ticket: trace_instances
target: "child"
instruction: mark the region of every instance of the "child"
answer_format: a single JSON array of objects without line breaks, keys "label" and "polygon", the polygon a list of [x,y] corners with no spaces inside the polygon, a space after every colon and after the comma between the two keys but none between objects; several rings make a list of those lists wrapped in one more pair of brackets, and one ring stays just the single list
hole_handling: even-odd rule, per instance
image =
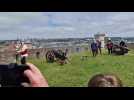
[{"label": "child", "polygon": [[100,74],[93,76],[89,82],[88,85],[88,87],[122,87],[123,86],[121,81],[116,75],[110,74]]}]

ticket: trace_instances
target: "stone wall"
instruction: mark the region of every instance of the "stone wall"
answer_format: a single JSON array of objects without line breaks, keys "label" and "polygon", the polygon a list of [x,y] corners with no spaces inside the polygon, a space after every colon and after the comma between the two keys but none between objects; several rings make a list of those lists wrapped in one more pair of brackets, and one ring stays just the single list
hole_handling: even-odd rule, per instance
[{"label": "stone wall", "polygon": [[35,57],[36,56],[36,52],[39,51],[41,56],[41,57],[45,57],[46,52],[53,49],[59,49],[65,51],[66,48],[68,49],[69,54],[83,52],[83,51],[87,51],[90,49],[86,46],[87,47],[75,46],[74,47],[62,47],[56,48],[58,47],[52,48],[44,48],[34,49],[30,49],[29,52],[29,56],[31,57]]},{"label": "stone wall", "polygon": [[[39,51],[40,52],[40,56],[41,58],[45,58],[45,55],[48,50],[57,49],[59,49],[65,51],[66,48],[69,50],[69,54],[82,52],[85,51],[89,50],[90,49],[86,46],[82,47],[83,46],[75,46],[73,47],[65,47],[53,48],[44,48],[34,49],[30,49],[28,50],[29,54],[29,57],[36,57],[36,52]],[[0,52],[0,64],[10,63],[15,61],[15,51],[7,50],[3,50],[1,51]]]},{"label": "stone wall", "polygon": [[14,62],[15,58],[14,60],[15,56],[14,52],[7,51],[9,52],[5,51],[4,52],[0,52],[0,64],[2,64]]},{"label": "stone wall", "polygon": [[134,49],[134,43],[129,43],[127,44],[128,48],[133,49]]}]

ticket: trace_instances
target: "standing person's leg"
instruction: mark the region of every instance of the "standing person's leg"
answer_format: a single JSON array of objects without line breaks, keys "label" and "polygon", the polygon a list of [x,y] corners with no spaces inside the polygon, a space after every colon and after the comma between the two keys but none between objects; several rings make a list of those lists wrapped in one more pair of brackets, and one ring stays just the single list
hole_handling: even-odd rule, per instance
[{"label": "standing person's leg", "polygon": [[18,54],[16,54],[16,64],[18,61]]},{"label": "standing person's leg", "polygon": [[111,48],[110,50],[110,55],[111,53]]},{"label": "standing person's leg", "polygon": [[96,51],[96,55],[100,54],[99,53],[99,48],[97,48]]},{"label": "standing person's leg", "polygon": [[100,50],[96,49],[95,52],[96,56],[99,52],[98,51]]},{"label": "standing person's leg", "polygon": [[23,63],[23,57],[21,55],[21,60],[20,61],[22,65]]},{"label": "standing person's leg", "polygon": [[26,64],[26,57],[24,56],[22,57],[21,58],[21,64]]},{"label": "standing person's leg", "polygon": [[98,46],[98,55],[100,53],[101,54],[100,48]]},{"label": "standing person's leg", "polygon": [[102,54],[101,47],[99,48],[100,54]]},{"label": "standing person's leg", "polygon": [[112,47],[110,51],[111,51],[111,55],[112,53]]},{"label": "standing person's leg", "polygon": [[109,47],[108,52],[109,56],[111,53],[111,49]]},{"label": "standing person's leg", "polygon": [[100,54],[100,48],[98,48],[98,54]]},{"label": "standing person's leg", "polygon": [[110,49],[108,47],[108,54],[110,54]]},{"label": "standing person's leg", "polygon": [[94,50],[92,50],[92,54],[94,58]]},{"label": "standing person's leg", "polygon": [[95,50],[95,58],[97,56],[98,52],[98,50]]},{"label": "standing person's leg", "polygon": [[92,56],[94,56],[94,53],[92,49]]}]

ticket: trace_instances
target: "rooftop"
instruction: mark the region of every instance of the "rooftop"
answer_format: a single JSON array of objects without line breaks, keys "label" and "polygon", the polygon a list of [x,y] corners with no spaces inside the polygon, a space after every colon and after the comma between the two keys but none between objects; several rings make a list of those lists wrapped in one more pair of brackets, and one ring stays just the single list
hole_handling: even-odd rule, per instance
[{"label": "rooftop", "polygon": [[105,34],[95,34],[94,36],[96,37],[97,36],[105,36]]}]

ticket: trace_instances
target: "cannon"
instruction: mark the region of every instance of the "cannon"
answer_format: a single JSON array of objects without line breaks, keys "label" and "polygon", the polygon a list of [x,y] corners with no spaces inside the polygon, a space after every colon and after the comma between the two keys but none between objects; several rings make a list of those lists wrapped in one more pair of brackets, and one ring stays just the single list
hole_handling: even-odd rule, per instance
[{"label": "cannon", "polygon": [[51,51],[47,51],[46,56],[46,61],[50,63],[53,63],[54,61],[54,54],[52,50]]},{"label": "cannon", "polygon": [[116,45],[114,44],[113,46],[112,53],[116,55],[124,55],[128,53],[128,51],[131,51],[126,47],[128,46],[122,46]]},{"label": "cannon", "polygon": [[48,52],[47,50],[46,56],[46,60],[47,62],[52,63],[56,61],[58,61],[58,63],[62,65],[66,63],[66,59],[68,59],[66,56],[66,52],[64,52],[61,50],[49,50]]}]

